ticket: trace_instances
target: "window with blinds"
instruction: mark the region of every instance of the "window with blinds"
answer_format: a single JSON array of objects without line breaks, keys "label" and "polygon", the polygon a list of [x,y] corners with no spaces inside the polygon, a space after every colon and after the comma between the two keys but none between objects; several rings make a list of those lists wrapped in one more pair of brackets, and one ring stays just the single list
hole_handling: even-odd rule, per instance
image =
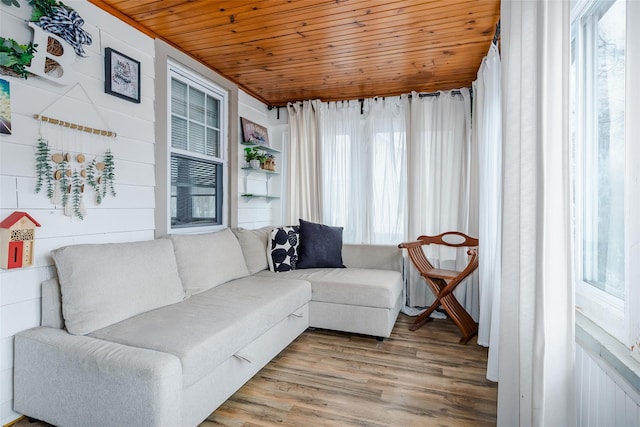
[{"label": "window with blinds", "polygon": [[170,153],[170,211],[172,229],[188,227],[209,227],[223,224],[224,187],[223,187],[225,159],[224,154],[224,120],[226,101],[225,93],[212,84],[201,80],[182,69],[170,68],[170,136],[171,140]]}]

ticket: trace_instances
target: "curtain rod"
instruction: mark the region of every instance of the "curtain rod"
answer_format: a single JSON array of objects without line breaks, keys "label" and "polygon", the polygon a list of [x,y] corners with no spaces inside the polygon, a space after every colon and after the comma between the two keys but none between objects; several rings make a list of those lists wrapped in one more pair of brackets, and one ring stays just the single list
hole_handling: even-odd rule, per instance
[{"label": "curtain rod", "polygon": [[[429,97],[439,97],[441,92],[425,92],[423,93],[418,93],[418,98]],[[283,109],[286,106],[267,105],[268,110],[277,109],[277,117],[279,120],[279,110],[282,106]],[[451,90],[451,96],[458,95],[462,95],[461,90]],[[366,98],[358,98],[357,100],[362,104]],[[329,101],[332,102],[340,102],[351,101],[349,100],[343,100],[339,101]],[[407,97],[412,99],[412,94],[408,94]],[[382,98],[383,100],[387,97],[381,96],[383,97],[372,97],[375,98]],[[300,100],[299,105],[304,105]],[[404,95],[399,95],[399,97],[406,96]]]}]

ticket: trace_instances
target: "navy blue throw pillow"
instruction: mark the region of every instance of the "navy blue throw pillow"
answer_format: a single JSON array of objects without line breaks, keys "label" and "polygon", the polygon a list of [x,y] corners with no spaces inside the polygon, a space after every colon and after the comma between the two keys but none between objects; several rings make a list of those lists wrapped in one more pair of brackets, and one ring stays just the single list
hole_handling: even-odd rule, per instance
[{"label": "navy blue throw pillow", "polygon": [[288,226],[273,229],[271,237],[271,249],[272,271],[279,272],[288,271],[296,269],[296,265],[298,258],[299,230],[299,226]]},{"label": "navy blue throw pillow", "polygon": [[342,257],[342,237],[343,227],[336,227],[320,224],[310,222],[300,219],[300,242],[298,250],[298,261],[296,265],[296,269],[311,268],[344,268]]}]

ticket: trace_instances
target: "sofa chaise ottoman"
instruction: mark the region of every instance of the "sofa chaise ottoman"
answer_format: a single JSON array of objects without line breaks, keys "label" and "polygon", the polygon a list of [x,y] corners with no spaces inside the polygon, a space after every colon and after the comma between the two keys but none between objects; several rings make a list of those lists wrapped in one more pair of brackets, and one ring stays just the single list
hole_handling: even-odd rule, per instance
[{"label": "sofa chaise ottoman", "polygon": [[14,381],[14,408],[17,412],[59,426],[196,426],[309,326],[387,337],[397,316],[402,292],[401,253],[393,246],[344,245],[343,252],[346,268],[295,270],[288,274],[270,272],[266,260],[267,230],[227,230],[197,235],[184,235],[139,242],[69,246],[52,252],[59,278],[42,283],[42,325],[15,335]]}]

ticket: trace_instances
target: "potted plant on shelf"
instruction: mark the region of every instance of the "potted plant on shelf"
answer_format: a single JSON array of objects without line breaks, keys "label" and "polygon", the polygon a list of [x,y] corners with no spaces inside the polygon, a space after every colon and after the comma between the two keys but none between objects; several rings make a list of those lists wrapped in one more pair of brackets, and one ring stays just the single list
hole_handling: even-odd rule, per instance
[{"label": "potted plant on shelf", "polygon": [[262,155],[260,151],[257,147],[250,148],[248,147],[244,149],[245,153],[245,164],[254,169],[260,169],[261,157]]}]

